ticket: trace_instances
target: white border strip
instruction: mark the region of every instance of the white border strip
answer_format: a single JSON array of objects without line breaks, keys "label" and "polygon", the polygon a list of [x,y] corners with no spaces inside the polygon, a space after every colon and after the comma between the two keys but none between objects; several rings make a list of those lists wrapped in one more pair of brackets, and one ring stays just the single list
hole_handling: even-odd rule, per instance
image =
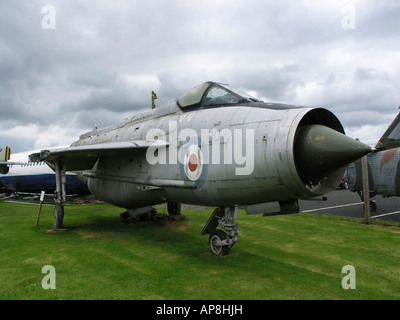
[{"label": "white border strip", "polygon": [[364,203],[362,202],[359,202],[355,203],[342,205],[334,206],[329,207],[321,208],[306,210],[301,210],[301,212],[311,212],[325,210],[333,209],[338,208],[352,206],[358,205],[362,205]]},{"label": "white border strip", "polygon": [[396,214],[400,213],[400,211],[394,211],[396,212],[387,213],[374,216],[371,216],[371,219],[377,218],[390,215]]}]

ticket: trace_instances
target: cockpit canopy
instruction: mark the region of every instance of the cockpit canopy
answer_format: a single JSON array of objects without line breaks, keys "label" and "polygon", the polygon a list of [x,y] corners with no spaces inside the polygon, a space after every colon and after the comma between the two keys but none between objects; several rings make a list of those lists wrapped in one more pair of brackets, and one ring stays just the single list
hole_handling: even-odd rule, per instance
[{"label": "cockpit canopy", "polygon": [[258,100],[241,91],[230,86],[230,85],[212,82],[205,82],[193,88],[181,96],[178,100],[178,104],[182,110],[189,110],[197,109],[221,106],[224,105],[235,105],[244,103],[257,102]]}]

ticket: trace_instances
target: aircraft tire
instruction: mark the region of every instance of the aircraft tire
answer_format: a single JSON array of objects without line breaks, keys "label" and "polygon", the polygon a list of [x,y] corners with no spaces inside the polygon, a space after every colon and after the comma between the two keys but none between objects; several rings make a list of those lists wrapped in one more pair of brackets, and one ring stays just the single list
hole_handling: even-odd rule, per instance
[{"label": "aircraft tire", "polygon": [[[372,200],[370,200],[370,211],[372,212],[376,212],[377,208],[377,206],[376,201]],[[363,209],[365,209],[364,203],[363,205]]]},{"label": "aircraft tire", "polygon": [[176,202],[167,202],[167,208],[168,214],[172,216],[175,215],[181,215],[181,204]]},{"label": "aircraft tire", "polygon": [[371,200],[370,201],[370,209],[373,213],[374,212],[377,210],[377,205],[375,201]]},{"label": "aircraft tire", "polygon": [[223,246],[217,246],[216,243],[223,240],[227,239],[227,235],[223,230],[217,229],[210,234],[209,243],[210,252],[214,255],[219,255],[224,256],[229,254],[230,253],[230,249],[227,245]]}]

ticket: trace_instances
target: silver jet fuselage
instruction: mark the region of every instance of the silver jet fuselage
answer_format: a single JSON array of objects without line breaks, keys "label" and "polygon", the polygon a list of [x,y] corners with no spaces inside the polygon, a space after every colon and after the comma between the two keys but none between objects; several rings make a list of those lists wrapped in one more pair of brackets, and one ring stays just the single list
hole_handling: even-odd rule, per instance
[{"label": "silver jet fuselage", "polygon": [[[247,100],[242,103],[210,105],[205,105],[206,93],[202,93],[197,103],[192,104],[185,95],[179,99],[142,114],[116,126],[100,130],[96,129],[81,136],[71,147],[129,141],[153,141],[153,145],[141,151],[120,153],[106,157],[100,157],[92,169],[81,174],[86,177],[90,191],[99,198],[118,206],[133,209],[171,201],[181,203],[223,207],[252,205],[271,202],[285,202],[311,198],[322,195],[335,189],[343,175],[346,162],[342,163],[343,152],[337,148],[327,155],[313,154],[312,146],[330,148],[330,140],[325,137],[333,132],[348,140],[339,121],[330,111],[320,108],[306,108],[295,106],[257,102]],[[308,133],[302,141],[296,140],[301,128],[313,126],[328,128],[322,134],[310,137]],[[314,176],[311,170],[306,168],[309,156],[314,166],[322,165],[323,170]],[[337,157],[338,162],[328,168],[324,168],[324,161],[332,155]],[[212,82],[209,86],[220,86]]]}]

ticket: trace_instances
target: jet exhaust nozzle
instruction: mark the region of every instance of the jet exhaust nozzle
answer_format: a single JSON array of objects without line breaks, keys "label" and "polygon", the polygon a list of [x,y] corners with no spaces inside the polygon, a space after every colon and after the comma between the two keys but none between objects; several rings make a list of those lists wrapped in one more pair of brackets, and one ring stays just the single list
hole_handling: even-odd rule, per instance
[{"label": "jet exhaust nozzle", "polygon": [[296,165],[299,173],[302,178],[313,179],[321,179],[342,168],[352,162],[371,152],[372,148],[335,130],[323,125],[315,124],[302,126],[297,130],[294,147],[294,153]]}]

